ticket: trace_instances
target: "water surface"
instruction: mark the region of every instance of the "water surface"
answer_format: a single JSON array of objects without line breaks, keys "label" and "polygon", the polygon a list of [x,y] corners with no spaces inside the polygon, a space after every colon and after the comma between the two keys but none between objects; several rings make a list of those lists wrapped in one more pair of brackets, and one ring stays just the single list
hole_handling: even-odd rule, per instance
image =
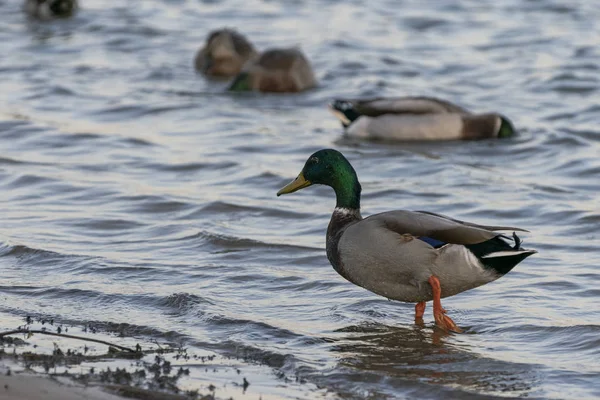
[{"label": "water surface", "polygon": [[[272,369],[276,376],[299,377],[337,397],[350,399],[527,397],[534,398],[600,398],[600,236],[600,129],[597,122],[600,111],[600,4],[596,1],[403,1],[304,1],[172,0],[133,2],[84,0],[79,15],[69,20],[41,23],[24,18],[17,2],[0,2],[0,188],[0,321],[5,329],[26,315],[49,316],[65,323],[108,327],[118,324],[126,334],[150,340],[184,342],[189,348],[252,359]],[[316,187],[278,199],[274,193],[298,174],[307,156],[323,147],[334,147],[346,154],[358,172],[363,188],[363,216],[394,208],[423,209],[477,222],[518,226],[531,230],[523,246],[539,250],[502,280],[446,300],[445,307],[466,335],[445,335],[434,329],[429,307],[424,328],[413,325],[413,305],[388,301],[346,282],[328,265],[324,249],[325,229],[335,201],[330,188]],[[522,132],[517,138],[499,141],[400,144],[358,143],[343,139],[339,124],[324,107],[333,96],[436,95],[478,111],[502,111]],[[224,95],[224,82],[208,82],[192,70],[192,59],[208,31],[222,26],[237,27],[260,47],[300,45],[313,62],[321,86],[300,95]]]}]

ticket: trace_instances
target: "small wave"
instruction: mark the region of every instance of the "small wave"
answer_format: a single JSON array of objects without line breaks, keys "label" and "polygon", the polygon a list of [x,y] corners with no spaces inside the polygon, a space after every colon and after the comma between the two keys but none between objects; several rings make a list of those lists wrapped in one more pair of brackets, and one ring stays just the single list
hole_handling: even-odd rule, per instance
[{"label": "small wave", "polygon": [[119,196],[117,199],[125,204],[125,209],[129,210],[134,213],[160,214],[167,213],[174,213],[183,212],[192,207],[192,204],[186,202],[169,199],[168,197],[164,196],[148,195],[150,196]]},{"label": "small wave", "polygon": [[192,162],[194,163],[174,164],[155,164],[147,165],[148,168],[155,170],[171,172],[193,172],[207,170],[223,170],[236,167],[240,164],[233,162],[220,162],[206,163]]},{"label": "small wave", "polygon": [[226,340],[216,346],[211,346],[225,355],[242,359],[248,362],[257,363],[271,367],[271,368],[280,369],[293,366],[297,360],[292,354],[282,354],[241,343]]},{"label": "small wave", "polygon": [[23,188],[43,185],[51,183],[59,182],[58,180],[44,176],[35,175],[31,174],[22,174],[19,175],[7,184],[6,183],[6,187],[15,189],[19,188]]},{"label": "small wave", "polygon": [[223,214],[239,213],[245,216],[251,214],[258,215],[262,215],[266,217],[283,218],[308,218],[312,215],[308,213],[299,212],[295,210],[282,210],[271,208],[243,205],[225,202],[223,201],[215,201],[208,204],[193,214],[204,214],[208,213]]},{"label": "small wave", "polygon": [[73,289],[50,288],[34,286],[0,286],[0,290],[6,293],[11,293],[19,295],[45,298],[50,299],[64,299],[62,298],[71,299],[102,299],[107,300],[111,297],[99,291],[78,289],[72,288]]},{"label": "small wave", "polygon": [[203,241],[197,245],[204,245],[208,244],[219,248],[236,249],[252,249],[254,248],[287,249],[291,248],[298,249],[322,250],[321,249],[304,246],[278,243],[269,243],[247,238],[243,238],[222,234],[206,231],[201,231],[195,234],[176,239],[176,241],[193,241],[199,239]]},{"label": "small wave", "polygon": [[20,257],[28,255],[55,256],[63,256],[62,254],[55,252],[41,249],[31,248],[24,245],[11,245],[7,243],[3,243],[0,249],[0,256],[11,256]]},{"label": "small wave", "polygon": [[535,343],[545,348],[547,352],[568,353],[575,351],[579,351],[580,356],[584,357],[585,351],[589,355],[600,355],[600,325],[547,326],[524,324],[522,325],[495,329],[490,332],[499,333],[518,332],[519,335],[518,340],[524,341],[528,343]]},{"label": "small wave", "polygon": [[[70,225],[79,227],[85,229],[88,235],[92,236],[96,234],[107,235],[121,235],[125,232],[137,229],[146,226],[146,224],[136,221],[121,219],[111,219],[103,218],[105,219],[93,218],[85,218],[70,222]],[[94,231],[94,234],[93,234],[89,231]]]},{"label": "small wave", "polygon": [[447,25],[450,22],[444,19],[428,17],[406,17],[402,19],[403,23],[414,30],[421,32],[427,31]]},{"label": "small wave", "polygon": [[213,302],[205,298],[195,295],[187,293],[176,293],[166,297],[162,297],[157,301],[157,305],[168,308],[176,310],[181,312],[185,312],[194,309],[197,305],[201,304],[205,304],[214,305]]}]

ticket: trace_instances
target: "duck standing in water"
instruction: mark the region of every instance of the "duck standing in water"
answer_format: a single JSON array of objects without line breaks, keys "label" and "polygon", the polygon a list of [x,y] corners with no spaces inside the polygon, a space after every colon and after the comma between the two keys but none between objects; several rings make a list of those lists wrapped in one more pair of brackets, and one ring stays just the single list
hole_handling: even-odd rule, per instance
[{"label": "duck standing in water", "polygon": [[[518,228],[495,226],[484,226],[457,220],[442,215],[421,211],[396,210],[373,215],[363,219],[360,212],[361,187],[354,169],[345,157],[337,150],[323,149],[310,156],[297,178],[279,191],[277,195],[288,194],[315,184],[329,185],[335,191],[337,202],[327,230],[326,247],[327,256],[334,269],[344,278],[357,285],[392,300],[417,303],[415,309],[415,320],[422,320],[427,301],[433,300],[433,312],[437,326],[448,331],[462,332],[442,308],[441,298],[448,297],[493,281],[505,275],[524,259],[537,251],[520,248],[521,239],[513,232],[512,239],[497,232],[505,230],[524,231]],[[514,240],[514,245],[510,245],[506,240]]]},{"label": "duck standing in water", "polygon": [[341,122],[348,136],[367,139],[408,141],[415,140],[470,140],[511,137],[515,134],[515,130],[511,122],[504,116],[496,113],[474,114],[459,106],[443,100],[429,97],[400,97],[396,98],[380,98],[360,100],[334,100],[330,105],[330,109]]},{"label": "duck standing in water", "polygon": [[47,19],[68,17],[75,13],[78,7],[77,0],[26,0],[24,8],[27,14],[32,17],[45,20]]},{"label": "duck standing in water", "polygon": [[247,38],[236,31],[229,29],[219,29],[209,33],[204,47],[200,49],[195,58],[195,66],[197,70],[208,76],[228,78],[232,78],[238,75],[241,71],[246,62],[258,56],[257,51]]}]

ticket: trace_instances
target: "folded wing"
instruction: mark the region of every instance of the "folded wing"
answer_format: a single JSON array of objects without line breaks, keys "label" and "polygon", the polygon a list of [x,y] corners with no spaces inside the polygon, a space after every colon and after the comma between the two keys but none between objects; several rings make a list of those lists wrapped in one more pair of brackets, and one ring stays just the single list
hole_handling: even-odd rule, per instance
[{"label": "folded wing", "polygon": [[398,210],[373,215],[365,219],[382,224],[386,229],[402,235],[408,234],[414,236],[431,238],[446,243],[468,245],[481,243],[502,235],[499,231],[507,230],[514,231],[526,231],[521,228],[501,226],[488,226],[475,224],[454,219],[441,215],[427,212]]},{"label": "folded wing", "polygon": [[471,114],[468,110],[446,101],[440,99],[429,97],[399,97],[395,98],[379,98],[364,100],[350,100],[357,112],[363,115],[374,117],[386,114],[414,114],[418,115],[427,114],[453,113],[462,114]]}]

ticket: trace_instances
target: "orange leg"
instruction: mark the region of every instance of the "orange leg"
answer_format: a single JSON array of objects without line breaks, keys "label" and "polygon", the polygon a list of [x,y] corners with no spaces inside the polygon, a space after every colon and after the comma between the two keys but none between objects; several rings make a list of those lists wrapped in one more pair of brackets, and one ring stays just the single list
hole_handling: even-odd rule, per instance
[{"label": "orange leg", "polygon": [[416,304],[415,309],[415,320],[417,320],[422,319],[425,311],[426,306],[426,302],[423,301]]},{"label": "orange leg", "polygon": [[433,311],[435,320],[437,326],[445,330],[461,333],[463,331],[459,328],[458,328],[451,318],[445,315],[446,311],[442,308],[441,301],[441,286],[438,278],[432,275],[428,281],[432,288],[433,294]]}]

